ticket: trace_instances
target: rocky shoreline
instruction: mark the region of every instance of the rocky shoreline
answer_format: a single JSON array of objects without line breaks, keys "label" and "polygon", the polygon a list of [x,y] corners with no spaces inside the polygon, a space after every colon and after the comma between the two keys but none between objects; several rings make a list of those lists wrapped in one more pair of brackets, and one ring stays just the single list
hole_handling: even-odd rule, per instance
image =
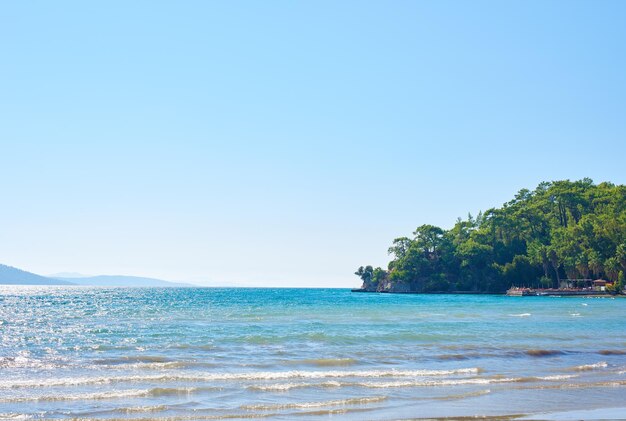
[{"label": "rocky shoreline", "polygon": [[446,291],[430,291],[426,292],[416,291],[406,291],[378,290],[370,290],[362,288],[358,288],[354,289],[351,289],[351,292],[360,293],[371,293],[394,294],[440,294],[463,295],[505,295],[502,293],[498,293],[474,291],[452,291],[454,292]]}]

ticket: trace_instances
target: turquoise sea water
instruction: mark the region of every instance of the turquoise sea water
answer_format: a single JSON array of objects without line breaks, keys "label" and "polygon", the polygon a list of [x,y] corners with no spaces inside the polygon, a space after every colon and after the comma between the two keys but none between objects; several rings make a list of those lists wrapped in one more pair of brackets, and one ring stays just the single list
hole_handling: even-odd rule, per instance
[{"label": "turquoise sea water", "polygon": [[626,299],[436,295],[367,294],[328,289],[101,288],[0,286],[0,418],[171,419],[228,419],[251,418],[290,419],[388,419],[472,415],[510,415],[597,408],[626,407]]}]

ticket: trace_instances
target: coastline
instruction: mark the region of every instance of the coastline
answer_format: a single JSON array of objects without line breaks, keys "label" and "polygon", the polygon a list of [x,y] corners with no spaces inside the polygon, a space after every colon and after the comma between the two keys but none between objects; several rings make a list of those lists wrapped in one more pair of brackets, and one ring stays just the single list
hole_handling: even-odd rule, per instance
[{"label": "coastline", "polygon": [[626,419],[626,406],[621,407],[601,408],[583,410],[561,411],[541,413],[525,416],[516,419],[527,421],[525,420],[564,421],[587,420],[615,420]]},{"label": "coastline", "polygon": [[577,410],[565,411],[540,412],[529,414],[517,414],[489,415],[479,416],[474,414],[454,416],[448,416],[431,418],[427,417],[413,418],[401,418],[402,421],[449,421],[463,419],[501,420],[532,421],[568,421],[591,420],[601,421],[608,420],[625,420],[626,406],[624,407],[618,407],[598,408]]},{"label": "coastline", "polygon": [[351,289],[351,292],[358,293],[366,293],[389,294],[402,294],[425,295],[484,295],[506,295],[503,293],[484,292],[464,291],[457,291],[453,292],[443,291],[416,292],[414,291],[391,291],[387,290],[381,291],[373,291],[361,288],[357,288],[355,289]]},{"label": "coastline", "polygon": [[624,294],[613,294],[594,292],[572,294],[567,291],[552,291],[539,294],[529,295],[509,295],[506,293],[484,292],[465,291],[445,292],[424,292],[402,291],[373,291],[361,288],[350,289],[352,293],[392,294],[417,295],[490,295],[499,296],[532,297],[581,297],[604,298],[621,298],[626,297]]}]

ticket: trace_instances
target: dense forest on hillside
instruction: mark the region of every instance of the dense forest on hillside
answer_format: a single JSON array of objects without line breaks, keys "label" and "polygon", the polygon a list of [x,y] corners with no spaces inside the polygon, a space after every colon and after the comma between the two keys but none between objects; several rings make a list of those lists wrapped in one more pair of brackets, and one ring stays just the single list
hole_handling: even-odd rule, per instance
[{"label": "dense forest on hillside", "polygon": [[465,221],[459,218],[453,228],[448,231],[432,225],[420,225],[411,236],[394,239],[388,253],[393,257],[386,270],[369,266],[359,268],[356,273],[363,281],[363,288],[370,291],[407,292],[449,292],[462,291],[485,292],[502,292],[512,286],[557,287],[562,279],[601,278],[623,284],[626,267],[626,186],[609,183],[594,184],[591,178],[572,182],[568,180],[541,183],[534,191],[523,189],[511,201],[496,209],[490,209],[473,217],[469,215]]}]

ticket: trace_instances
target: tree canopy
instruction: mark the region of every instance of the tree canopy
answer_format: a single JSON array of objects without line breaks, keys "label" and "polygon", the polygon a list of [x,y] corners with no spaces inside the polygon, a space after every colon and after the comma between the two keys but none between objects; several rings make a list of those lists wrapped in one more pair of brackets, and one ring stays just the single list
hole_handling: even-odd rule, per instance
[{"label": "tree canopy", "polygon": [[470,215],[464,220],[460,218],[449,231],[432,225],[421,225],[413,232],[413,236],[395,239],[388,251],[392,258],[386,270],[369,266],[359,268],[356,273],[363,281],[363,289],[380,291],[443,292],[467,291],[501,293],[511,286],[557,287],[562,279],[602,278],[617,282],[626,274],[626,186],[609,183],[594,184],[590,178],[577,181],[566,180],[540,183],[534,191],[521,189],[514,198],[499,208],[490,209],[474,217]]}]

